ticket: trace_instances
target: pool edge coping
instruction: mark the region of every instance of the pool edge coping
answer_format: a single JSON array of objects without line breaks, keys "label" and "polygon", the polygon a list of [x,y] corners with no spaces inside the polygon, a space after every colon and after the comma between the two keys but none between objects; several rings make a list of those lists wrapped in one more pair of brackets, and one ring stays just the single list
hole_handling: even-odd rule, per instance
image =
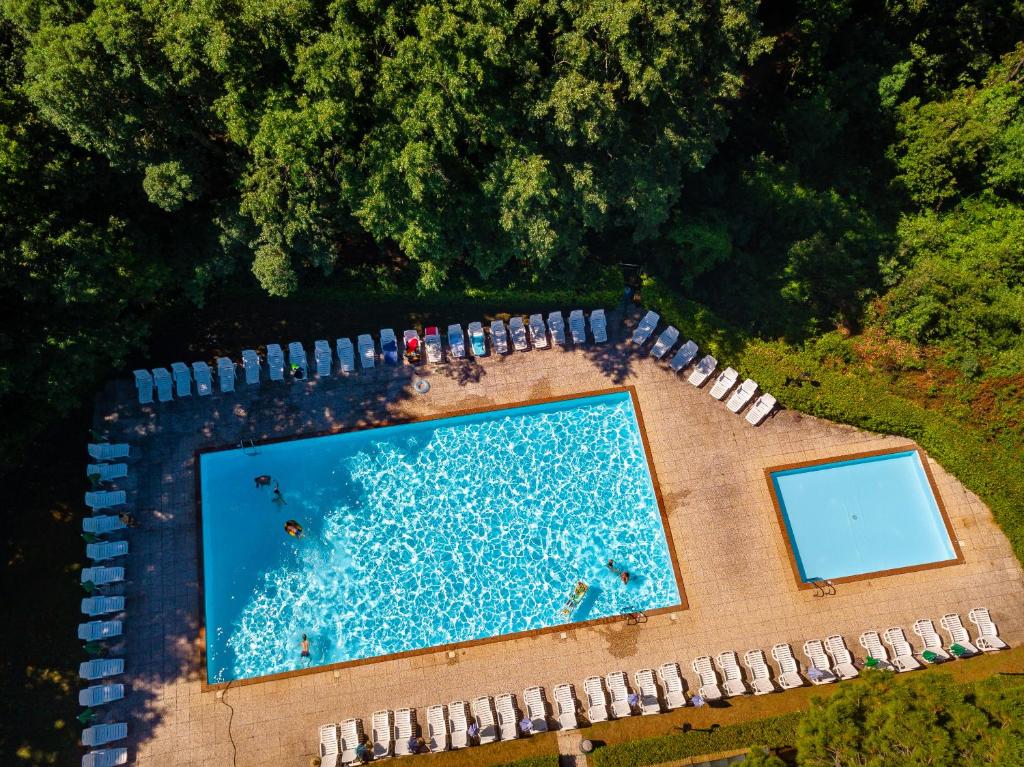
[{"label": "pool edge coping", "polygon": [[628,392],[632,404],[672,566],[672,570],[680,601],[675,605],[535,629],[405,651],[223,682],[209,683],[206,649],[205,576],[204,570],[201,477],[201,455],[239,449],[239,445],[221,445],[196,448],[193,452],[196,540],[198,579],[199,628],[196,643],[201,688],[201,692],[226,690],[230,687],[283,680],[292,677],[344,669],[442,652],[450,652],[475,646],[519,639],[527,639],[557,632],[565,632],[625,621],[636,615],[653,616],[684,611],[689,609],[669,520],[657,475],[636,388],[632,384],[563,395],[531,399],[526,401],[459,410],[437,414],[392,418],[385,421],[370,421],[352,426],[270,438],[260,441],[256,446],[362,431],[384,427],[432,421],[490,412]]},{"label": "pool edge coping", "polygon": [[809,590],[817,588],[814,582],[807,582],[802,579],[792,540],[788,530],[773,478],[773,473],[899,453],[916,452],[923,469],[956,557],[951,559],[828,579],[817,580],[835,584],[859,581],[964,564],[965,558],[956,536],[945,505],[931,470],[927,454],[915,442],[903,446],[848,454],[768,467],[763,470],[779,527],[794,578],[799,590]]}]

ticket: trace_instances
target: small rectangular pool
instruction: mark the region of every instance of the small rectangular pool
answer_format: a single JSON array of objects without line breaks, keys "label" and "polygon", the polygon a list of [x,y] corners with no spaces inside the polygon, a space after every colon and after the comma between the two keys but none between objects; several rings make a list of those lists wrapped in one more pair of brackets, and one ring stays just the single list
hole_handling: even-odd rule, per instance
[{"label": "small rectangular pool", "polygon": [[864,453],[844,459],[765,469],[780,522],[788,543],[798,582],[805,584],[815,580],[849,580],[958,563],[963,559],[936,489],[917,449]]},{"label": "small rectangular pool", "polygon": [[[199,453],[203,583],[208,684],[215,684],[434,648],[681,605],[681,591],[631,389],[345,433],[257,445],[255,450],[222,449]],[[566,614],[561,611],[580,580],[590,588]],[[627,584],[607,566],[608,559],[630,574]],[[301,656],[302,635],[309,637],[309,657]]]}]

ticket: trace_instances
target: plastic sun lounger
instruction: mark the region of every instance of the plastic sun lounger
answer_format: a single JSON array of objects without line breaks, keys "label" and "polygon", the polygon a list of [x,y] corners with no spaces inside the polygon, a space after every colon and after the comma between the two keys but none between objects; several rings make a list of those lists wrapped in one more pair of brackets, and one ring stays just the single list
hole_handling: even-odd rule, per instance
[{"label": "plastic sun lounger", "polygon": [[893,654],[892,663],[900,673],[920,669],[922,665],[913,655],[913,649],[907,640],[903,629],[897,626],[888,628],[883,635],[883,640],[892,650]]},{"label": "plastic sun lounger", "polygon": [[567,683],[556,685],[553,691],[553,695],[557,709],[557,719],[562,730],[577,729],[579,725],[577,714],[578,703],[572,685]]},{"label": "plastic sun lounger", "polygon": [[83,598],[81,602],[81,612],[86,615],[93,617],[123,611],[125,607],[125,596],[95,596]]},{"label": "plastic sun lounger", "polygon": [[920,637],[924,646],[922,656],[926,662],[931,663],[948,660],[952,657],[943,647],[941,640],[930,619],[920,619],[914,623],[912,629],[913,633]]},{"label": "plastic sun lounger", "polygon": [[544,691],[542,687],[535,686],[525,689],[523,700],[526,707],[526,715],[531,721],[533,732],[545,732],[548,730],[547,719],[547,707],[544,698]]},{"label": "plastic sun lounger", "polygon": [[107,462],[118,459],[129,457],[130,447],[128,443],[92,443],[88,445],[88,453],[95,461],[102,462]]},{"label": "plastic sun lounger", "polygon": [[191,382],[192,380],[190,368],[183,362],[175,362],[171,364],[171,370],[174,384],[175,394],[179,398],[191,396]]},{"label": "plastic sun lounger", "polygon": [[469,746],[469,720],[468,705],[465,701],[459,700],[451,702],[448,707],[449,725],[451,744],[451,749],[459,749]]},{"label": "plastic sun lounger", "polygon": [[738,379],[738,371],[730,367],[728,367],[718,375],[709,393],[715,400],[722,400]]},{"label": "plastic sun lounger", "polygon": [[975,624],[978,628],[979,633],[975,645],[984,652],[989,652],[1007,649],[1008,645],[998,637],[998,631],[987,608],[974,608],[968,612],[969,621]]},{"label": "plastic sun lounger", "polygon": [[200,361],[192,363],[192,371],[194,379],[196,383],[196,388],[198,396],[210,396],[213,392],[212,371],[209,365],[205,362]]},{"label": "plastic sun lounger", "polygon": [[470,348],[474,356],[482,356],[486,354],[486,342],[483,328],[481,322],[471,322],[468,326],[468,332],[470,343]]},{"label": "plastic sun lounger", "polygon": [[514,348],[518,351],[527,351],[529,347],[527,341],[527,332],[522,318],[518,316],[513,316],[509,322],[509,328],[511,335]]},{"label": "plastic sun lounger", "polygon": [[221,393],[229,393],[234,392],[235,388],[236,372],[234,363],[230,358],[224,357],[217,357],[216,360],[218,382]]},{"label": "plastic sun lounger", "polygon": [[529,328],[532,345],[536,349],[543,349],[549,346],[546,327],[541,314],[534,314],[529,316]]},{"label": "plastic sun lounger", "polygon": [[122,556],[127,555],[129,547],[127,541],[104,541],[106,542],[87,544],[86,549],[86,556],[96,562],[107,560]]},{"label": "plastic sun lounger", "polygon": [[649,669],[641,669],[636,672],[634,677],[639,693],[639,701],[642,715],[652,715],[661,713],[662,708],[653,670]]},{"label": "plastic sun lounger", "polygon": [[492,346],[497,353],[503,355],[508,353],[509,349],[508,340],[508,335],[504,323],[500,318],[492,321],[490,325]]},{"label": "plastic sun lounger", "polygon": [[625,672],[621,671],[616,671],[610,673],[605,676],[605,680],[611,699],[611,708],[615,717],[620,718],[631,716],[633,711],[629,701],[629,693],[627,685],[627,678]]},{"label": "plastic sun lounger", "polygon": [[689,383],[697,387],[701,387],[714,371],[717,365],[717,361],[712,355],[705,355],[697,364],[694,370],[688,378]]},{"label": "plastic sun lounger", "polygon": [[443,356],[441,339],[438,330],[437,326],[430,326],[425,329],[424,342],[427,360],[432,363],[438,363],[442,362]]},{"label": "plastic sun lounger", "polygon": [[568,339],[564,320],[560,311],[556,311],[549,313],[547,323],[553,342],[565,347],[568,343]]},{"label": "plastic sun lounger", "polygon": [[85,504],[95,511],[126,504],[126,491],[120,490],[116,491],[89,491],[85,492],[84,499]]},{"label": "plastic sun lounger", "polygon": [[736,653],[730,650],[721,653],[716,657],[716,662],[724,677],[723,687],[726,696],[730,697],[747,694],[748,690],[743,680]]},{"label": "plastic sun lounger", "polygon": [[747,378],[734,392],[726,404],[728,410],[736,414],[752,399],[758,388],[758,384],[751,379]]},{"label": "plastic sun lounger", "polygon": [[81,583],[91,583],[97,586],[123,581],[125,572],[123,567],[88,567],[81,570]]},{"label": "plastic sun lounger", "polygon": [[862,634],[859,639],[860,645],[867,650],[870,658],[876,660],[881,667],[891,667],[889,660],[888,654],[882,644],[879,636],[876,631],[867,631]]},{"label": "plastic sun lounger", "polygon": [[676,353],[670,362],[670,368],[677,373],[689,365],[697,355],[698,347],[696,343],[692,340],[688,340]]},{"label": "plastic sun lounger", "polygon": [[457,359],[466,357],[466,353],[464,337],[461,325],[457,324],[450,324],[447,330],[447,334],[449,347],[452,357]]},{"label": "plastic sun lounger", "polygon": [[422,340],[416,330],[412,329],[404,330],[403,337],[403,357],[405,361],[410,364],[417,364],[422,361],[422,356],[424,351]]},{"label": "plastic sun lounger", "polygon": [[584,682],[584,691],[588,701],[587,715],[591,723],[607,721],[611,718],[608,699],[601,677],[595,676],[587,678]]},{"label": "plastic sun lounger", "polygon": [[108,743],[124,739],[127,737],[128,727],[127,723],[111,723],[91,726],[83,730],[81,738],[84,746],[92,747],[104,745]]},{"label": "plastic sun lounger", "polygon": [[586,325],[583,310],[578,309],[570,311],[569,318],[569,328],[573,343],[577,345],[586,343]]},{"label": "plastic sun lounger", "polygon": [[372,337],[368,334],[362,334],[357,337],[357,343],[360,361],[363,369],[369,369],[375,367],[375,349]]},{"label": "plastic sun lounger", "polygon": [[404,708],[395,710],[394,716],[395,728],[394,753],[397,757],[411,754],[410,742],[418,736],[419,729],[416,720],[415,709]]},{"label": "plastic sun lounger", "polygon": [[82,767],[118,767],[127,764],[128,753],[125,747],[110,749],[97,749],[89,752],[82,757]]},{"label": "plastic sun lounger", "polygon": [[119,636],[123,633],[123,623],[120,621],[97,621],[86,622],[78,625],[78,639],[85,642],[98,641]]},{"label": "plastic sun lounger", "polygon": [[261,377],[261,368],[262,364],[258,352],[251,349],[242,351],[243,368],[245,377],[245,383],[248,385],[259,385]]},{"label": "plastic sun lounger", "polygon": [[279,382],[284,380],[284,365],[285,363],[283,350],[279,344],[267,344],[267,351],[266,356],[268,369],[268,373],[270,380]]},{"label": "plastic sun lounger", "polygon": [[744,661],[750,675],[751,685],[754,695],[762,695],[775,692],[777,688],[771,678],[769,669],[763,652],[759,649],[752,649],[745,652]]},{"label": "plastic sun lounger", "polygon": [[478,736],[478,741],[481,745],[496,742],[499,737],[499,730],[492,700],[487,696],[481,696],[472,701],[472,713],[479,729]]},{"label": "plastic sun lounger", "polygon": [[[963,625],[958,614],[954,613],[950,613],[943,616],[940,620],[940,624],[950,637],[951,643],[950,651],[956,657],[975,655],[981,651],[970,642],[969,635],[966,629]],[[957,646],[961,651],[957,652]]]},{"label": "plastic sun lounger", "polygon": [[314,342],[314,354],[316,371],[318,378],[327,378],[331,375],[333,364],[332,353],[329,341],[321,339]]},{"label": "plastic sun lounger", "polygon": [[745,420],[753,426],[757,426],[770,414],[777,404],[777,400],[773,395],[765,393],[758,397],[746,415]]},{"label": "plastic sun lounger", "polygon": [[791,647],[784,642],[773,646],[771,653],[779,668],[778,680],[781,688],[787,690],[803,686],[803,680],[800,675],[798,665],[793,655]]},{"label": "plastic sun lounger", "polygon": [[351,764],[357,761],[356,747],[363,741],[363,727],[360,719],[350,718],[340,723],[339,730],[339,741],[340,761],[344,764]]},{"label": "plastic sun lounger", "polygon": [[294,376],[302,380],[308,380],[309,376],[308,361],[305,349],[299,341],[289,343],[289,366],[292,371],[301,371],[301,376]]},{"label": "plastic sun lounger", "polygon": [[722,698],[722,693],[718,683],[717,675],[712,664],[711,658],[707,656],[702,656],[694,659],[692,666],[694,671],[698,676],[700,682],[699,695],[705,700],[716,700]]},{"label": "plastic sun lounger", "polygon": [[123,684],[118,683],[114,684],[94,685],[79,691],[79,705],[87,707],[94,707],[116,701],[123,698],[125,689]]},{"label": "plastic sun lounger", "polygon": [[79,674],[80,678],[89,681],[122,674],[124,671],[124,659],[120,658],[104,658],[102,659],[94,659],[81,663],[79,667]]},{"label": "plastic sun lounger", "polygon": [[380,331],[381,349],[383,362],[387,365],[397,365],[399,362],[399,354],[396,334],[392,328],[385,328]]},{"label": "plastic sun lounger", "polygon": [[806,641],[803,646],[804,654],[810,662],[807,674],[813,685],[821,685],[837,681],[837,675],[833,672],[830,661],[820,640],[815,639]]},{"label": "plastic sun lounger", "polygon": [[160,367],[153,370],[154,383],[156,387],[158,401],[162,403],[173,400],[173,380],[171,375],[167,368]]},{"label": "plastic sun lounger", "polygon": [[825,639],[825,650],[832,659],[835,672],[842,680],[855,678],[860,674],[853,662],[853,659],[841,635],[831,635]]},{"label": "plastic sun lounger", "polygon": [[678,340],[680,333],[674,326],[670,326],[659,335],[659,337],[649,353],[656,359],[660,359],[668,353]]},{"label": "plastic sun lounger", "polygon": [[98,474],[98,481],[103,482],[110,482],[114,480],[127,477],[128,468],[126,463],[103,463],[99,464],[88,464],[86,471],[87,478]]},{"label": "plastic sun lounger", "polygon": [[339,744],[338,723],[321,725],[319,732],[319,754],[321,758],[321,765],[338,765],[340,742]]},{"label": "plastic sun lounger", "polygon": [[372,751],[374,759],[384,758],[390,756],[393,749],[395,738],[393,716],[391,710],[382,710],[373,713],[371,721],[371,729]]},{"label": "plastic sun lounger", "polygon": [[646,342],[657,326],[660,317],[655,311],[648,311],[639,323],[632,336],[630,341],[635,345],[641,345]]},{"label": "plastic sun lounger", "polygon": [[518,724],[517,714],[513,695],[509,692],[496,696],[495,701],[498,723],[502,740],[512,740],[517,739],[520,735]]},{"label": "plastic sun lounger", "polygon": [[594,338],[595,343],[604,343],[608,341],[607,330],[607,323],[605,313],[603,309],[596,309],[591,312],[590,321],[591,332]]},{"label": "plastic sun lounger", "polygon": [[428,745],[431,752],[438,752],[448,750],[449,746],[449,737],[446,712],[444,705],[434,705],[427,708],[428,736]]},{"label": "plastic sun lounger", "polygon": [[354,349],[351,339],[347,338],[340,338],[336,340],[336,349],[339,366],[339,372],[347,374],[356,372],[356,367]]},{"label": "plastic sun lounger", "polygon": [[659,667],[658,674],[661,679],[665,689],[666,704],[668,709],[672,710],[686,706],[686,700],[684,686],[680,668],[676,662],[668,662]]},{"label": "plastic sun lounger", "polygon": [[147,370],[133,370],[134,379],[137,392],[137,396],[139,404],[149,404],[153,402],[154,383],[152,374]]},{"label": "plastic sun lounger", "polygon": [[119,516],[111,515],[96,515],[98,516],[83,517],[82,524],[83,532],[100,535],[126,528],[125,522]]}]

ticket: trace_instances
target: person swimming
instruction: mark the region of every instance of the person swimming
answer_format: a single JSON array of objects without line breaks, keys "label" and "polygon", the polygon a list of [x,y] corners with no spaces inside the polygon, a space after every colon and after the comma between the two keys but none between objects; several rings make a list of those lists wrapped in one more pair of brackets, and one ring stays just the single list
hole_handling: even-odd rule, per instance
[{"label": "person swimming", "polygon": [[628,585],[630,579],[630,575],[628,571],[623,570],[620,574],[620,579],[624,585]]},{"label": "person swimming", "polygon": [[271,476],[267,474],[254,477],[255,487],[260,488],[267,486],[269,486],[272,480]]},{"label": "person swimming", "polygon": [[280,505],[287,505],[287,503],[284,499],[279,486],[279,483],[275,482],[273,491],[273,495],[272,502],[276,503]]},{"label": "person swimming", "polygon": [[306,634],[303,634],[302,636],[300,657],[310,659],[310,643]]},{"label": "person swimming", "polygon": [[285,531],[290,535],[297,538],[301,537],[303,530],[302,525],[295,520],[288,520],[284,526]]}]

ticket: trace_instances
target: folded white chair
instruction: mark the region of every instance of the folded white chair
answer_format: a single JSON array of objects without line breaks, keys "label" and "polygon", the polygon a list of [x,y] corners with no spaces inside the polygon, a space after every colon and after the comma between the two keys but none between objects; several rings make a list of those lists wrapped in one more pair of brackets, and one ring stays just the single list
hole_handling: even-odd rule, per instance
[{"label": "folded white chair", "polygon": [[403,708],[396,710],[394,714],[395,730],[394,753],[397,757],[411,754],[410,742],[418,736],[418,725],[416,721],[415,709]]},{"label": "folded white chair", "polygon": [[339,754],[340,744],[338,731],[339,727],[337,723],[321,725],[319,732],[319,751],[321,759],[321,767],[329,765],[332,767],[337,767],[339,760]]},{"label": "folded white chair", "polygon": [[221,393],[230,393],[235,391],[236,371],[234,362],[229,357],[216,357],[218,383]]},{"label": "folded white chair", "polygon": [[86,545],[86,556],[96,562],[107,560],[126,555],[128,554],[128,541],[106,541],[98,543],[91,543]]},{"label": "folded white chair", "polygon": [[478,727],[478,740],[481,745],[496,742],[500,735],[493,702],[489,696],[480,696],[472,701],[472,713]]},{"label": "folded white chair", "polygon": [[621,718],[631,716],[633,713],[632,707],[629,701],[629,694],[626,674],[622,671],[617,671],[609,673],[605,677],[606,685],[611,697],[611,707],[614,717]]},{"label": "folded white chair", "polygon": [[717,365],[717,361],[712,355],[705,355],[697,364],[695,368],[687,380],[693,385],[699,387],[709,378],[714,371]]},{"label": "folded white chair", "polygon": [[133,371],[134,379],[137,392],[138,402],[141,404],[149,404],[153,402],[154,383],[152,374],[148,370],[141,369]]},{"label": "folded white chair", "polygon": [[529,316],[529,328],[532,345],[536,349],[542,349],[547,347],[548,343],[546,327],[541,314],[534,314]]},{"label": "folded white chair", "polygon": [[309,375],[307,355],[304,348],[301,343],[296,341],[289,343],[289,367],[291,371],[301,370],[301,380],[308,380]]},{"label": "folded white chair", "polygon": [[776,688],[769,671],[764,654],[760,649],[752,649],[745,652],[744,663],[748,670],[751,681],[751,687],[755,695],[761,695],[775,692]]},{"label": "folded white chair", "polygon": [[503,693],[495,697],[495,703],[501,737],[502,740],[514,740],[520,736],[517,715],[513,695],[510,693]]},{"label": "folded white chair", "polygon": [[648,311],[641,320],[634,332],[631,338],[632,343],[636,345],[641,345],[646,342],[657,326],[660,317],[655,311]]},{"label": "folded white chair", "polygon": [[837,681],[837,676],[831,668],[831,662],[820,639],[806,640],[803,646],[804,654],[810,662],[806,675],[814,685],[820,685]]},{"label": "folded white chair", "polygon": [[660,359],[665,356],[678,340],[680,333],[674,326],[668,326],[659,336],[649,354],[656,359]]},{"label": "folded white chair", "polygon": [[175,394],[178,398],[191,396],[191,372],[188,366],[182,362],[175,362],[171,364],[171,370],[174,383]]},{"label": "folded white chair", "polygon": [[95,707],[119,700],[124,697],[125,688],[123,684],[117,683],[113,684],[94,685],[79,691],[79,705],[86,707]]},{"label": "folded white chair", "polygon": [[949,660],[951,656],[942,645],[941,639],[937,633],[931,620],[924,618],[915,622],[912,629],[914,633],[920,637],[924,646],[924,651],[932,653],[936,656],[932,661],[929,661],[927,655],[924,658],[926,662],[934,662],[936,660]]},{"label": "folded white chair", "polygon": [[677,373],[690,364],[696,356],[698,351],[698,346],[693,340],[688,340],[676,353],[670,362],[670,368]]},{"label": "folded white chair", "polygon": [[692,668],[698,676],[700,682],[699,695],[705,700],[716,700],[722,698],[722,693],[718,683],[718,679],[711,660],[710,656],[701,656],[693,660]]},{"label": "folded white chair", "polygon": [[196,385],[196,389],[199,396],[209,396],[213,393],[212,374],[211,367],[205,362],[200,361],[192,363],[192,372]]},{"label": "folded white chair", "polygon": [[457,749],[464,748],[469,746],[469,716],[468,705],[465,701],[459,700],[451,702],[448,707],[448,714],[450,729],[451,749]]},{"label": "folded white chair", "polygon": [[544,698],[544,691],[542,687],[535,686],[525,689],[523,700],[526,707],[526,716],[531,720],[533,732],[545,732],[548,730],[547,719],[547,707]]},{"label": "folded white chair", "polygon": [[922,664],[913,656],[913,649],[907,640],[903,629],[897,626],[888,628],[883,635],[883,640],[891,649],[893,653],[892,662],[896,669],[901,673],[922,668]]},{"label": "folded white chair", "polygon": [[357,343],[361,365],[365,369],[374,368],[375,364],[375,348],[373,340],[369,334],[362,334],[357,337]]},{"label": "folded white chair", "polygon": [[78,639],[85,642],[98,641],[119,636],[123,633],[123,623],[120,621],[104,621],[98,620],[80,624],[78,625]]},{"label": "folded white chair", "polygon": [[518,316],[513,316],[509,322],[509,328],[511,335],[514,348],[518,351],[527,351],[529,347],[527,341],[527,332],[522,318]]},{"label": "folded white chair", "polygon": [[603,309],[596,309],[591,312],[590,321],[591,332],[596,343],[604,343],[608,341],[607,330],[607,323],[605,313]]},{"label": "folded white chair", "polygon": [[666,706],[671,710],[686,706],[685,690],[680,668],[676,662],[667,662],[660,667],[658,673],[665,688]]},{"label": "folded white chair", "polygon": [[861,646],[868,651],[868,656],[877,660],[882,668],[891,667],[889,660],[888,654],[882,644],[879,636],[876,631],[867,631],[862,634],[859,639]]},{"label": "folded white chair", "polygon": [[556,686],[553,691],[553,695],[557,709],[557,719],[562,730],[575,729],[579,727],[579,723],[576,712],[578,707],[575,693],[571,684],[564,683]]},{"label": "folded white chair", "polygon": [[328,340],[314,340],[314,354],[316,371],[318,378],[326,378],[330,377],[332,371],[333,363],[331,348]]},{"label": "folded white chair", "polygon": [[855,665],[851,654],[846,646],[845,641],[841,635],[831,635],[825,639],[825,648],[827,652],[831,657],[834,664],[834,669],[837,675],[844,680],[853,678],[858,676],[859,672]]},{"label": "folded white chair", "polygon": [[82,758],[82,767],[118,767],[127,764],[127,748],[120,747],[111,749],[96,749],[85,754]]},{"label": "folded white chair", "polygon": [[490,324],[492,346],[497,353],[503,355],[508,353],[509,349],[509,344],[508,335],[504,323],[501,319],[495,319]]},{"label": "folded white chair", "polygon": [[568,340],[566,332],[565,322],[560,311],[556,311],[549,313],[547,323],[553,342],[563,346],[567,346]]},{"label": "folded white chair", "polygon": [[373,713],[371,721],[371,730],[372,750],[374,759],[380,759],[390,756],[393,749],[395,738],[393,716],[391,710],[382,710]]},{"label": "folded white chair", "polygon": [[103,462],[107,462],[118,459],[129,457],[130,447],[128,443],[90,443],[88,446],[88,454],[96,461]]},{"label": "folded white chair", "polygon": [[101,491],[89,491],[85,492],[84,499],[85,504],[96,511],[126,504],[126,492],[123,490],[110,491],[106,489]]},{"label": "folded white chair", "polygon": [[570,311],[569,318],[569,328],[573,343],[577,345],[586,343],[586,325],[583,310],[578,309]]},{"label": "folded white chair", "polygon": [[466,352],[463,332],[460,324],[450,324],[447,330],[447,334],[449,347],[452,357],[457,359],[466,357]]},{"label": "folded white chair", "polygon": [[104,678],[121,674],[124,672],[124,659],[120,658],[104,658],[100,659],[94,659],[80,663],[79,670],[79,674],[80,678],[88,681]]},{"label": "folded white chair", "polygon": [[127,738],[128,727],[127,723],[110,723],[94,725],[83,730],[81,735],[82,745],[89,747],[96,747]]},{"label": "folded white chair", "polygon": [[361,719],[349,718],[340,723],[339,730],[339,745],[340,761],[344,764],[352,764],[358,759],[356,749],[363,739],[363,728]]},{"label": "folded white chair", "polygon": [[601,676],[588,677],[584,682],[584,691],[588,701],[587,715],[591,723],[607,721],[611,717],[608,698]]},{"label": "folded white chair", "polygon": [[715,400],[722,400],[738,379],[738,371],[730,367],[728,367],[718,375],[709,393]]},{"label": "folded white chair", "polygon": [[969,620],[977,626],[979,633],[975,645],[984,652],[989,652],[1007,649],[1008,645],[998,637],[998,631],[987,608],[973,608],[969,613]]},{"label": "folded white chair", "polygon": [[979,650],[970,640],[969,634],[963,625],[958,614],[954,613],[950,613],[943,616],[940,620],[940,624],[950,637],[951,644],[956,644],[963,648],[966,656],[977,654]]},{"label": "folded white chair", "polygon": [[745,416],[745,420],[753,426],[757,426],[770,414],[777,404],[776,398],[770,394],[764,393],[755,400],[752,406]]},{"label": "folded white chair", "polygon": [[438,752],[448,750],[449,746],[449,737],[446,710],[443,705],[434,705],[427,708],[428,738],[428,746],[431,752]]},{"label": "folded white chair", "polygon": [[91,583],[98,586],[123,581],[125,572],[123,567],[86,567],[81,572],[81,583]]},{"label": "folded white chair", "polygon": [[125,596],[93,596],[84,598],[81,600],[81,609],[82,613],[91,617],[123,611],[125,607]]},{"label": "folded white chair", "polygon": [[641,669],[636,672],[634,676],[638,691],[640,708],[642,715],[651,715],[661,713],[662,708],[653,670],[649,669]]},{"label": "folded white chair", "polygon": [[716,657],[716,662],[723,675],[724,681],[722,686],[727,697],[731,697],[749,693],[743,680],[736,653],[730,650],[721,653]]},{"label": "folded white chair", "polygon": [[163,367],[153,369],[154,384],[156,388],[158,401],[162,403],[173,400],[173,381],[170,371]]},{"label": "folded white chair", "polygon": [[772,656],[779,668],[778,680],[781,688],[785,690],[803,686],[803,680],[800,675],[798,665],[793,655],[791,647],[785,643],[779,643],[772,647]]},{"label": "folded white chair", "polygon": [[245,381],[247,385],[259,385],[261,377],[261,362],[258,352],[254,350],[249,349],[242,351],[243,366],[245,377]]},{"label": "folded white chair", "polygon": [[284,370],[285,362],[284,353],[280,345],[276,344],[267,344],[267,352],[266,356],[267,360],[268,374],[270,380],[279,382],[284,380]]},{"label": "folded white chair", "polygon": [[126,463],[102,463],[98,464],[88,464],[86,472],[87,477],[98,476],[98,481],[103,482],[110,482],[114,480],[127,477],[128,468]]},{"label": "folded white chair", "polygon": [[336,340],[336,348],[339,366],[340,373],[352,373],[356,372],[356,365],[353,345],[350,339],[346,338],[340,338]]},{"label": "folded white chair", "polygon": [[442,344],[440,336],[436,327],[431,326],[425,328],[424,343],[426,350],[426,356],[428,361],[435,364],[442,362],[443,357]]},{"label": "folded white chair", "polygon": [[734,392],[726,404],[727,408],[733,413],[737,413],[752,399],[758,388],[758,384],[751,379],[747,378]]}]

